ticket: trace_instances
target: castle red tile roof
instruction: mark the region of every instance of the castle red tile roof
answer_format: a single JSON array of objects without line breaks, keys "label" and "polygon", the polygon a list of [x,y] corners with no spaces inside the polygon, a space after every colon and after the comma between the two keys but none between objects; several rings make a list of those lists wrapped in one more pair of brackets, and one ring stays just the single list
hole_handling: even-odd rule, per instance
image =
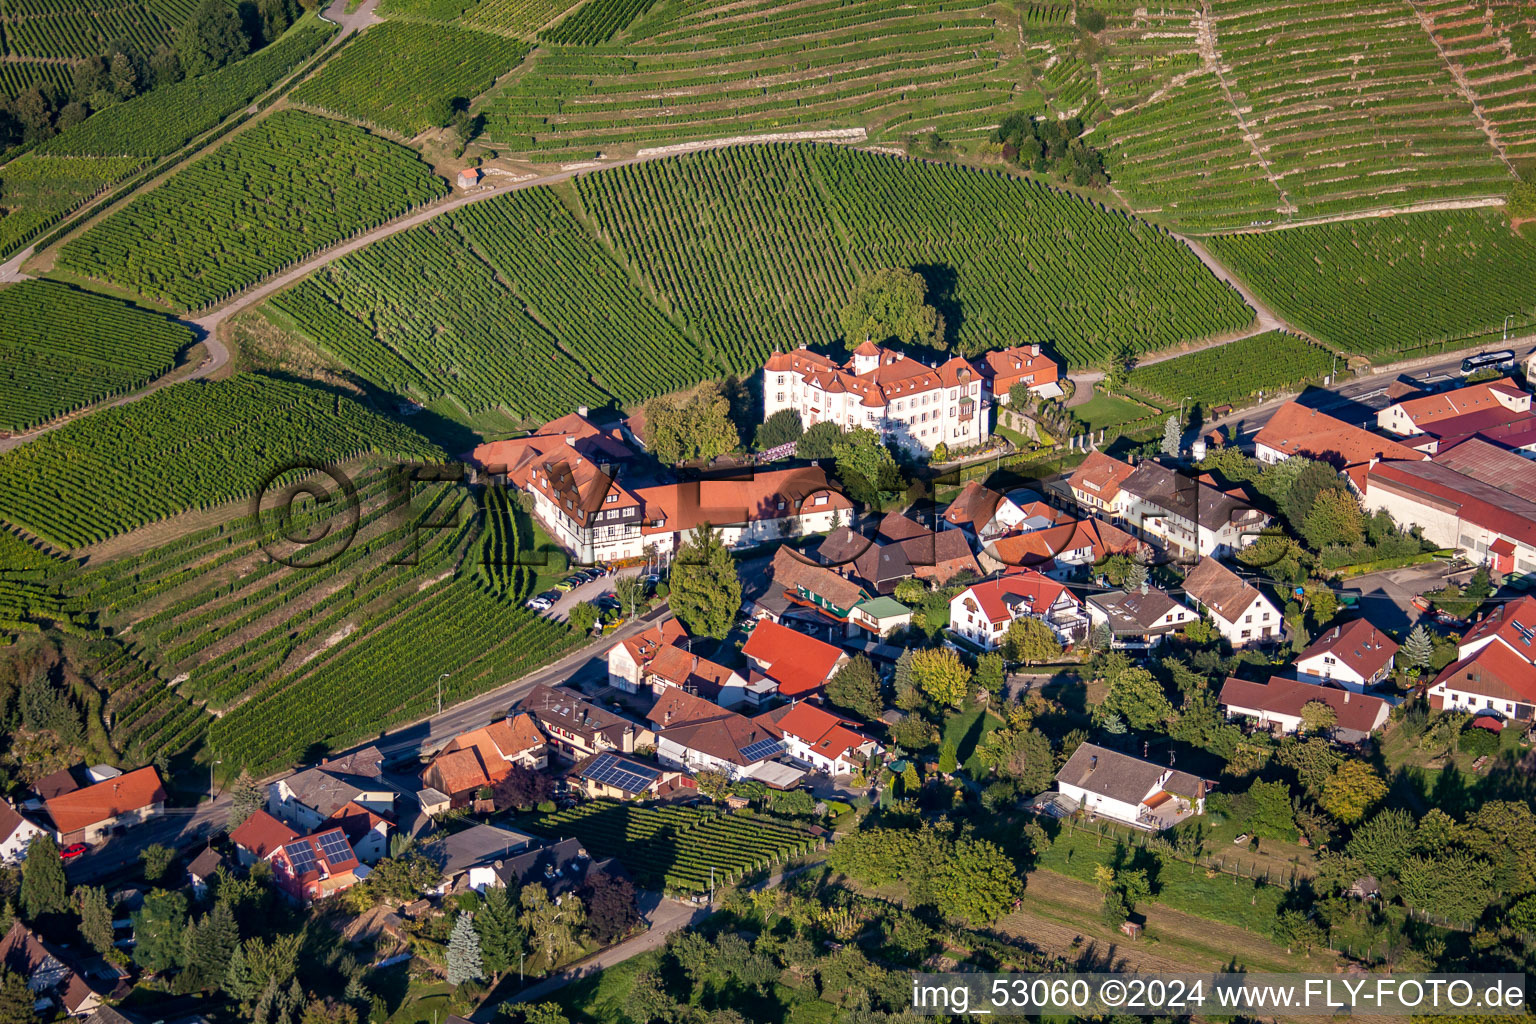
[{"label": "castle red tile roof", "polygon": [[[857,348],[848,362],[840,364],[826,356],[804,349],[783,353],[775,352],[764,362],[766,372],[798,374],[806,385],[831,394],[852,393],[860,396],[862,407],[880,408],[897,399],[940,388],[955,387],[981,377],[1011,374],[1004,389],[1014,380],[1034,372],[1037,384],[1056,379],[1057,365],[1045,357],[1026,349],[1012,349],[990,354],[974,364],[956,355],[934,367],[893,350],[882,348],[866,341]],[[875,366],[862,373],[855,373],[856,360],[877,359]],[[1027,363],[1023,368],[1015,369],[1014,362]]]},{"label": "castle red tile roof", "polygon": [[[638,505],[640,499],[619,484],[611,471],[612,463],[632,458],[634,454],[611,429],[597,427],[580,414],[572,414],[545,424],[526,437],[489,442],[475,447],[470,459],[491,474],[505,473],[509,481],[521,488],[536,488],[574,519],[588,525],[597,512]],[[613,493],[617,501],[605,501]]]},{"label": "castle red tile roof", "polygon": [[166,800],[166,792],[156,769],[152,766],[147,766],[105,781],[53,797],[45,802],[57,830],[62,833],[75,832],[113,819],[126,813],[140,811]]},{"label": "castle red tile roof", "polygon": [[779,684],[779,695],[786,697],[804,696],[821,688],[833,673],[843,653],[840,649],[767,619],[758,621],[742,652],[756,664],[761,673]]}]

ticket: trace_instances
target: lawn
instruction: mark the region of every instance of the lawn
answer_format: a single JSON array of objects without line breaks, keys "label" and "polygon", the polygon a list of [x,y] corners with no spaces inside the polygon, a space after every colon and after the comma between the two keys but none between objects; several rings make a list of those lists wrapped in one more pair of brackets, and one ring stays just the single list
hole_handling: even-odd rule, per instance
[{"label": "lawn", "polygon": [[1070,407],[1074,416],[1093,430],[1114,426],[1151,415],[1156,410],[1124,398],[1098,393],[1086,402]]},{"label": "lawn", "polygon": [[1000,719],[982,709],[955,713],[945,720],[941,735],[941,744],[946,741],[954,743],[959,763],[972,778],[981,778],[985,773],[985,769],[975,757],[975,752],[985,735],[1005,725]]}]

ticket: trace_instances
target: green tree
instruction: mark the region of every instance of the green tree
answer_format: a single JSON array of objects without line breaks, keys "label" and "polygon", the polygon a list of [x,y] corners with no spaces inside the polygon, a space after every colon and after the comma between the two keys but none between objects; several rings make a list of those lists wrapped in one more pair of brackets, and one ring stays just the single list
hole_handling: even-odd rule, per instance
[{"label": "green tree", "polygon": [[236,8],[220,0],[203,0],[187,22],[182,25],[178,38],[177,51],[182,68],[188,77],[198,76],[217,69],[247,53],[250,48],[250,40],[247,36]]},{"label": "green tree", "polygon": [[30,840],[21,871],[20,896],[22,912],[27,920],[34,921],[43,915],[67,913],[73,908],[66,891],[66,881],[58,846],[51,834],[39,833]]},{"label": "green tree", "polygon": [[884,712],[884,705],[881,695],[878,675],[872,663],[860,653],[842,664],[828,681],[826,693],[829,703],[852,712],[868,721],[877,721]]},{"label": "green tree", "polygon": [[645,407],[648,447],[660,462],[671,465],[698,460],[709,460],[740,447],[740,437],[730,415],[730,401],[720,384],[706,381],[698,387],[692,396],[681,400],[663,397],[651,400]]},{"label": "green tree", "polygon": [[569,1019],[558,1004],[551,1002],[544,1002],[532,1005],[507,1002],[503,1004],[502,1011],[510,1018],[520,1017],[524,1024],[570,1024]]},{"label": "green tree", "polygon": [[799,412],[794,409],[781,409],[770,416],[758,427],[755,438],[755,447],[760,451],[766,451],[784,445],[798,442],[804,432],[802,420]]},{"label": "green tree", "polygon": [[1140,592],[1145,593],[1149,584],[1149,571],[1147,565],[1139,559],[1133,559],[1125,571],[1124,580],[1124,591],[1129,592]]},{"label": "green tree", "polygon": [[481,957],[484,969],[492,973],[493,980],[499,980],[501,974],[512,966],[525,948],[526,938],[518,923],[516,909],[513,905],[512,896],[505,887],[495,886],[486,888],[479,908],[474,915],[474,926],[479,936]]},{"label": "green tree", "polygon": [[940,772],[944,774],[953,774],[958,767],[958,760],[955,745],[952,740],[945,740],[940,747],[938,764]]},{"label": "green tree", "polygon": [[580,949],[579,934],[586,921],[585,909],[580,899],[573,894],[564,895],[558,905],[551,900],[547,890],[541,885],[535,884],[523,887],[520,897],[522,912],[520,922],[535,949],[542,954],[545,962],[551,969]]},{"label": "green tree", "polygon": [[0,1024],[35,1024],[39,1019],[34,1011],[36,997],[29,987],[26,979],[23,975],[0,966]]},{"label": "green tree", "polygon": [[159,973],[186,965],[186,954],[183,933],[187,927],[187,900],[183,894],[156,889],[147,895],[141,908],[132,915],[136,943],[133,954],[134,962],[150,973]]},{"label": "green tree", "polygon": [[189,929],[188,934],[192,936],[187,953],[187,968],[196,981],[197,987],[207,989],[222,987],[229,970],[236,949],[240,947],[239,929],[229,904],[220,901],[209,914],[204,917],[195,930]]},{"label": "green tree", "polygon": [[1347,760],[1336,768],[1324,784],[1319,802],[1328,813],[1345,824],[1353,824],[1361,820],[1367,811],[1387,794],[1387,787],[1370,763],[1358,760]]},{"label": "green tree", "polygon": [[447,962],[447,980],[450,986],[457,986],[469,981],[483,979],[485,970],[482,961],[479,937],[474,928],[472,914],[461,913],[455,921],[451,931],[446,954]]},{"label": "green tree", "polygon": [[584,636],[590,633],[601,617],[601,611],[592,601],[584,601],[578,603],[571,608],[568,614],[568,624],[571,630],[579,636]]},{"label": "green tree", "polygon": [[692,635],[723,639],[729,632],[741,607],[742,589],[735,562],[717,532],[705,524],[697,528],[676,554],[671,571],[670,605],[674,613]]},{"label": "green tree", "polygon": [[1487,882],[1490,864],[1465,851],[1453,850],[1430,856],[1419,855],[1410,858],[1403,864],[1399,878],[1399,890],[1404,903],[1414,909],[1446,918],[1458,923],[1475,923],[1489,902],[1492,891]]},{"label": "green tree", "polygon": [[627,618],[635,616],[644,602],[646,591],[646,584],[640,575],[621,575],[614,580],[614,594],[619,603],[621,611]]},{"label": "green tree", "polygon": [[936,703],[958,707],[964,703],[970,691],[971,673],[952,649],[946,648],[919,650],[912,657],[911,667],[915,686]]},{"label": "green tree", "polygon": [[1161,446],[1162,453],[1171,458],[1177,458],[1181,450],[1181,437],[1182,433],[1176,415],[1170,414],[1165,422]]},{"label": "green tree", "polygon": [[1134,666],[1120,672],[1110,680],[1108,692],[1102,706],[1102,713],[1121,716],[1131,728],[1139,730],[1155,729],[1174,718],[1174,710],[1163,691],[1162,684],[1145,669]]},{"label": "green tree", "polygon": [[74,893],[81,919],[80,930],[82,936],[97,953],[104,956],[112,952],[114,939],[113,917],[105,889],[92,886],[80,886]]},{"label": "green tree", "polygon": [[1300,717],[1302,727],[1306,733],[1313,734],[1323,733],[1333,728],[1337,723],[1337,714],[1332,706],[1321,700],[1312,700],[1306,702],[1301,709]]},{"label": "green tree", "polygon": [[231,805],[228,828],[232,830],[242,824],[265,804],[264,788],[243,768],[230,789]]},{"label": "green tree", "polygon": [[869,428],[855,427],[832,444],[832,454],[835,460],[837,474],[853,498],[871,507],[883,507],[906,486],[890,450],[879,433]]},{"label": "green tree", "polygon": [[1415,848],[1416,827],[1412,816],[1404,810],[1386,809],[1366,819],[1356,828],[1345,849],[1347,854],[1360,865],[1362,872],[1381,879],[1395,877]]},{"label": "green tree", "polygon": [[796,443],[796,456],[801,459],[814,460],[830,458],[834,455],[834,446],[843,436],[842,430],[836,423],[829,421],[822,421],[813,424],[805,430]]},{"label": "green tree", "polygon": [[974,679],[976,685],[995,697],[1002,693],[1006,680],[1006,667],[1003,657],[995,652],[988,652],[978,656]]},{"label": "green tree", "polygon": [[1414,669],[1423,670],[1429,666],[1434,655],[1434,643],[1429,631],[1422,623],[1415,626],[1406,639],[1402,647],[1402,653],[1407,664]]},{"label": "green tree", "polygon": [[1002,647],[1006,657],[1010,660],[1028,665],[1032,665],[1056,660],[1062,653],[1062,647],[1054,633],[1046,623],[1031,616],[1022,616],[1011,623],[1004,635]]},{"label": "green tree", "polygon": [[977,749],[976,756],[982,764],[1002,775],[1017,781],[1020,787],[1033,793],[1049,788],[1056,770],[1053,752],[1048,738],[1036,728],[997,729],[987,734]]},{"label": "green tree", "polygon": [[943,316],[926,303],[927,285],[922,276],[908,269],[886,268],[862,279],[854,288],[849,301],[842,312],[840,322],[845,342],[850,351],[865,342],[883,343],[893,340],[939,348],[943,347],[945,328]]},{"label": "green tree", "polygon": [[1256,836],[1294,842],[1297,832],[1289,789],[1282,783],[1257,781],[1251,785],[1247,793],[1249,808],[1247,818],[1249,827]]},{"label": "green tree", "polygon": [[175,852],[160,844],[151,844],[140,851],[140,859],[143,865],[142,871],[144,879],[152,884],[162,881],[175,858]]},{"label": "green tree", "polygon": [[1364,536],[1365,518],[1358,501],[1349,493],[1341,488],[1336,487],[1318,491],[1302,522],[1301,532],[1310,546],[1319,550],[1330,544],[1352,545],[1360,542]]}]

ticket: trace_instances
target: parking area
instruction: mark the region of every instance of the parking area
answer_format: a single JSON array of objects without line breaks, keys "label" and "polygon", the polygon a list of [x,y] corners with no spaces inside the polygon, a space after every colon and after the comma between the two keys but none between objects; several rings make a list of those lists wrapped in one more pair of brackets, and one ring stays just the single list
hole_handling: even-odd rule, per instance
[{"label": "parking area", "polygon": [[1345,581],[1343,590],[1358,591],[1360,595],[1357,607],[1361,615],[1380,628],[1407,631],[1424,618],[1433,623],[1433,618],[1412,605],[1415,596],[1442,587],[1450,565],[1445,562],[1433,561],[1419,565],[1363,575]]},{"label": "parking area", "polygon": [[615,580],[624,576],[632,576],[645,573],[645,566],[619,569],[597,578],[580,584],[565,592],[553,591],[546,591],[545,595],[555,597],[553,606],[547,609],[542,609],[541,614],[559,621],[564,621],[568,618],[571,608],[582,602],[597,600],[606,596],[613,596]]}]

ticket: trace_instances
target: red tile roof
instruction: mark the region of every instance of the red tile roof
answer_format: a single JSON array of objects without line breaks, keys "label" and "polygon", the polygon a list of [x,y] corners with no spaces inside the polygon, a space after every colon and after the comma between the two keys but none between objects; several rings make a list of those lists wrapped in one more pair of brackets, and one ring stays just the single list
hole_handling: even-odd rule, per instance
[{"label": "red tile roof", "polygon": [[[481,444],[472,451],[471,459],[490,473],[505,473],[511,482],[521,488],[538,490],[578,521],[588,524],[598,511],[635,506],[640,500],[616,481],[609,468],[611,463],[631,458],[635,455],[610,429],[599,428],[577,413],[546,423],[528,436]],[[609,493],[618,495],[615,503],[604,502]]]},{"label": "red tile roof", "polygon": [[355,803],[349,802],[326,820],[325,826],[329,828],[340,828],[345,832],[350,843],[354,845],[359,842],[371,831],[381,824],[385,825],[387,829],[392,829],[394,824],[389,819]]},{"label": "red tile roof", "polygon": [[646,716],[659,734],[684,746],[739,765],[748,766],[770,758],[747,759],[741,752],[760,740],[774,738],[774,734],[759,723],[674,687],[668,687],[658,698]]},{"label": "red tile roof", "polygon": [[1135,467],[1115,459],[1098,450],[1090,453],[1085,461],[1076,468],[1069,480],[1071,488],[1092,495],[1105,502],[1111,502],[1119,492],[1121,484],[1134,473]]},{"label": "red tile roof", "polygon": [[1367,492],[1377,487],[1429,506],[1454,512],[1464,521],[1536,548],[1536,501],[1506,492],[1495,483],[1461,474],[1447,466],[1431,462],[1381,462],[1370,468],[1366,478]]},{"label": "red tile roof", "polygon": [[1183,583],[1185,594],[1229,622],[1234,622],[1262,595],[1257,589],[1212,557],[1204,557],[1187,574]]},{"label": "red tile roof", "polygon": [[491,783],[493,778],[477,749],[470,747],[440,754],[434,758],[424,777],[430,786],[451,796],[474,791]]},{"label": "red tile roof", "polygon": [[1019,572],[1011,572],[994,580],[972,585],[956,597],[975,601],[980,612],[993,623],[1010,620],[1009,604],[1022,601],[1032,615],[1044,615],[1065,592],[1076,602],[1082,604],[1063,584],[1053,580],[1036,571],[1027,569]]},{"label": "red tile roof", "polygon": [[[836,489],[820,467],[808,466],[789,469],[767,471],[748,469],[723,476],[643,488],[638,493],[645,507],[641,533],[686,532],[706,523],[716,527],[836,510],[851,511],[852,503]],[[824,505],[814,505],[813,499],[824,495],[828,500]]]},{"label": "red tile roof", "polygon": [[1424,455],[1400,443],[1291,401],[1278,409],[1254,438],[1255,443],[1292,455],[1300,455],[1328,462],[1340,469],[1375,459],[1421,460]]},{"label": "red tile roof", "polygon": [[1433,686],[1445,685],[1449,689],[1509,701],[1536,704],[1536,672],[1529,661],[1524,659],[1511,648],[1499,643],[1493,643],[1481,648],[1469,657],[1461,659],[1444,669],[1434,681]]},{"label": "red tile roof", "polygon": [[1298,657],[1298,661],[1329,653],[1364,679],[1368,679],[1393,659],[1400,645],[1364,619],[1356,619],[1325,630]]},{"label": "red tile roof", "polygon": [[298,834],[286,824],[263,810],[257,810],[230,834],[231,841],[249,851],[259,859],[264,859],[275,849],[298,838]]},{"label": "red tile roof", "polygon": [[711,699],[717,698],[726,685],[736,673],[731,669],[693,654],[679,647],[663,647],[648,665],[646,672],[676,686],[692,690]]},{"label": "red tile roof", "polygon": [[62,833],[74,832],[110,820],[128,812],[139,811],[166,800],[165,789],[155,768],[147,766],[105,781],[54,797],[45,802],[57,830]]},{"label": "red tile roof", "polygon": [[661,647],[674,645],[680,639],[688,637],[686,631],[677,618],[669,618],[659,624],[623,641],[623,645],[627,649],[637,666],[642,667],[650,661]]},{"label": "red tile roof", "polygon": [[758,716],[754,720],[780,736],[788,735],[800,740],[822,757],[835,760],[871,741],[850,727],[854,724],[810,703],[802,701]]},{"label": "red tile roof", "polygon": [[1509,377],[1462,387],[1450,391],[1413,398],[1397,403],[1415,426],[1422,428],[1427,424],[1493,408],[1507,408],[1496,395],[1517,400],[1529,397]]},{"label": "red tile roof", "polygon": [[978,368],[983,376],[990,379],[993,393],[1000,396],[1006,394],[1012,386],[1028,376],[1032,376],[1030,387],[1038,386],[1057,381],[1059,373],[1058,365],[1040,352],[1038,346],[1018,346],[983,354],[978,361]]},{"label": "red tile roof", "polygon": [[[338,827],[320,831],[309,836],[301,837],[283,846],[280,854],[274,858],[274,865],[280,873],[302,887],[328,876],[334,876],[353,871],[360,864],[343,830]],[[295,869],[305,861],[295,859],[303,856],[302,848],[307,848],[313,859],[312,865],[302,869]],[[327,845],[335,851],[334,856],[326,854]],[[340,840],[339,844],[333,839],[327,842],[329,836]]]},{"label": "red tile roof", "polygon": [[997,507],[1004,499],[1003,495],[986,487],[977,480],[972,480],[966,484],[960,493],[951,502],[944,512],[945,521],[954,526],[972,526],[978,529],[984,528],[994,517]]},{"label": "red tile roof", "polygon": [[762,673],[779,684],[779,693],[785,697],[803,696],[821,688],[830,677],[843,653],[840,649],[766,619],[758,621],[742,652],[757,665]]},{"label": "red tile roof", "polygon": [[1527,662],[1536,663],[1536,596],[1527,595],[1500,605],[1470,628],[1461,639],[1460,648],[1461,653],[1469,653],[1468,648],[1479,643],[1497,639]]},{"label": "red tile roof", "polygon": [[1323,702],[1335,711],[1337,727],[1363,733],[1370,733],[1384,724],[1390,706],[1382,699],[1325,686],[1276,677],[1264,684],[1229,677],[1222,687],[1219,700],[1225,706],[1263,711],[1298,718],[1308,702]]},{"label": "red tile roof", "polygon": [[994,557],[1008,566],[1032,567],[1051,563],[1061,554],[1085,548],[1091,549],[1090,559],[1095,563],[1112,554],[1130,553],[1147,545],[1122,530],[1097,519],[1067,521],[1043,530],[1013,534],[998,538],[990,546]]}]

